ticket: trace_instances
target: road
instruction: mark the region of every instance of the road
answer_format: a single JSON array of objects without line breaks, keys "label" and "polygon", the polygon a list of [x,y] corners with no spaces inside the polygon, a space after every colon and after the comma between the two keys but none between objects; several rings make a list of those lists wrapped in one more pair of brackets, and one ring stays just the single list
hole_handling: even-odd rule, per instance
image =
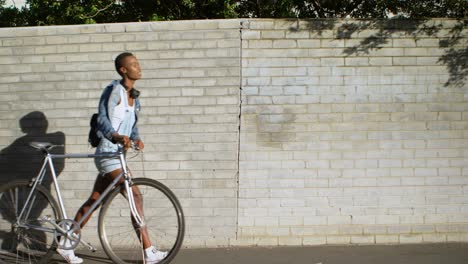
[{"label": "road", "polygon": [[[178,255],[170,264],[419,264],[468,264],[468,243],[448,243],[446,244],[426,244],[404,245],[373,245],[351,246],[323,246],[301,247],[280,247],[272,248],[256,247],[234,248],[198,249],[184,249],[180,251]],[[111,263],[102,252],[94,253],[80,251],[80,256],[84,258],[86,264]],[[63,260],[50,263],[65,263]]]}]

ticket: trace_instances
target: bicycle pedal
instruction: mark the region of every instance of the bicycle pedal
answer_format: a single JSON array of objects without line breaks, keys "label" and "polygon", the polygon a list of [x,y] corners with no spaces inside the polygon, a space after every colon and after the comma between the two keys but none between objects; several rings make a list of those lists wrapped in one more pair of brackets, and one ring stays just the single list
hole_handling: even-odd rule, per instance
[{"label": "bicycle pedal", "polygon": [[93,252],[97,252],[97,249],[90,243],[83,240],[81,240],[80,243],[84,244],[89,250]]}]

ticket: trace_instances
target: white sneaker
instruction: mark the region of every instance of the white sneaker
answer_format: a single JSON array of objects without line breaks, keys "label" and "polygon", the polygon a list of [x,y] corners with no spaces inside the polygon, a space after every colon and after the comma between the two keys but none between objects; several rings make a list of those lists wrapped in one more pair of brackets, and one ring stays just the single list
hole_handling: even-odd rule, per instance
[{"label": "white sneaker", "polygon": [[165,251],[161,251],[157,250],[154,246],[148,247],[150,248],[145,249],[145,263],[148,264],[154,264],[158,263],[165,258],[168,254],[169,253]]},{"label": "white sneaker", "polygon": [[63,257],[67,262],[67,263],[74,264],[78,264],[83,263],[83,259],[76,256],[74,252],[74,250],[68,250],[57,248],[57,253]]}]

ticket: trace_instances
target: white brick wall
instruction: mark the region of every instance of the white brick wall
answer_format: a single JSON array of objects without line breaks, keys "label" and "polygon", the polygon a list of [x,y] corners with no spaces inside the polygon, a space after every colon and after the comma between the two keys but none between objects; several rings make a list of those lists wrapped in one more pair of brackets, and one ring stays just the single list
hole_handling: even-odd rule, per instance
[{"label": "white brick wall", "polygon": [[[447,51],[438,42],[448,36],[445,27],[453,26],[454,21],[443,20],[444,28],[439,30],[436,38],[421,31],[398,28],[385,29],[365,26],[369,22],[343,21],[330,28],[317,27],[319,21],[249,20],[242,29],[242,71],[243,77],[240,154],[239,233],[249,243],[276,245],[296,245],[348,243],[408,243],[462,240],[467,219],[463,175],[466,156],[466,85],[458,87],[444,85],[450,75],[438,59]],[[365,29],[352,33],[350,38],[338,38],[344,24],[353,24]],[[371,38],[380,32],[385,39]]]},{"label": "white brick wall", "polygon": [[[140,130],[146,146],[143,164],[140,156],[130,162],[139,175],[144,165],[146,176],[160,180],[174,191],[180,199],[185,211],[187,227],[185,246],[228,245],[228,238],[234,236],[236,231],[238,156],[238,142],[240,67],[240,21],[232,20],[213,21],[185,21],[174,23],[165,22],[0,29],[1,43],[0,71],[1,115],[0,140],[1,148],[6,150],[9,145],[19,146],[15,140],[24,136],[18,124],[20,118],[33,111],[41,111],[49,121],[48,133],[59,131],[63,133],[67,152],[94,152],[87,144],[87,134],[90,115],[97,110],[97,103],[102,90],[113,78],[118,78],[113,65],[113,58],[119,53],[127,50],[135,53],[139,59],[143,70],[143,79],[137,82],[137,87],[142,93],[142,110],[140,118]],[[96,173],[93,160],[67,160],[60,179],[71,218],[90,193]],[[86,238],[98,245],[95,228],[97,216],[84,230]],[[44,140],[44,135],[32,135],[27,139]],[[2,155],[2,167],[8,166],[4,162],[7,158]],[[10,176],[4,175],[1,180],[8,180]]]},{"label": "white brick wall", "polygon": [[[86,141],[89,117],[95,111],[101,91],[116,76],[112,59],[125,49],[138,55],[143,69],[143,79],[136,83],[142,94],[141,132],[146,144],[145,158],[132,160],[133,170],[162,181],[175,191],[184,206],[187,223],[185,246],[266,245],[302,245],[356,243],[404,243],[466,241],[468,223],[467,150],[467,86],[444,85],[451,75],[446,65],[438,61],[448,51],[438,42],[449,36],[456,20],[429,20],[427,25],[441,25],[433,35],[395,22],[394,27],[368,26],[369,21],[321,21],[244,20],[185,21],[0,29],[0,125],[1,169],[9,174],[0,178],[2,182],[20,174],[24,178],[32,173],[38,158],[20,146],[29,140],[53,140],[66,143],[66,152],[91,152]],[[71,216],[89,194],[96,174],[93,161],[67,160],[60,178]],[[21,118],[34,111],[43,113],[48,122],[48,135],[37,133],[41,119],[27,123],[37,130],[35,134],[25,135],[18,124]],[[95,218],[85,230],[84,236],[93,242]],[[30,166],[10,166],[21,157],[31,158]],[[360,31],[348,32],[342,25],[361,24]],[[455,48],[466,48],[466,37]],[[371,38],[380,32],[385,39]]]}]

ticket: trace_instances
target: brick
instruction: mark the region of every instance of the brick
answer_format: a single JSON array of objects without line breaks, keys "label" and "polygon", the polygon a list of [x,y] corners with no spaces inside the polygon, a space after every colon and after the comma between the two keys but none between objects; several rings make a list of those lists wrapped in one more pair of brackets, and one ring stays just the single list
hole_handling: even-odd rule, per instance
[{"label": "brick", "polygon": [[309,31],[303,30],[305,31],[287,31],[285,35],[286,39],[308,39],[309,37]]},{"label": "brick", "polygon": [[349,244],[351,241],[351,237],[349,236],[327,236],[327,244]]},{"label": "brick", "polygon": [[442,243],[447,242],[447,235],[443,234],[423,234],[423,242],[428,243]]},{"label": "brick", "polygon": [[342,39],[322,39],[321,42],[321,47],[324,48],[337,48],[344,47],[345,45],[345,41]]},{"label": "brick", "polygon": [[40,37],[26,37],[28,38],[23,38],[23,44],[26,46],[43,45],[46,43],[46,38]]},{"label": "brick", "polygon": [[376,243],[381,244],[394,244],[399,243],[399,236],[397,235],[376,235],[375,238]]},{"label": "brick", "polygon": [[318,245],[322,245],[326,244],[326,237],[324,236],[314,236],[310,237],[304,237],[303,240],[303,245],[306,246]]},{"label": "brick", "polygon": [[260,31],[248,30],[243,30],[242,33],[242,38],[243,40],[256,39],[261,39],[261,33]]},{"label": "brick", "polygon": [[310,39],[298,39],[297,42],[297,46],[300,48],[319,48],[321,44],[321,42],[320,40]]},{"label": "brick", "polygon": [[57,46],[39,46],[34,49],[34,52],[37,54],[52,54],[57,52]]},{"label": "brick", "polygon": [[345,64],[345,59],[341,58],[320,58],[321,66],[344,66]]},{"label": "brick", "polygon": [[345,65],[348,66],[365,66],[370,65],[369,58],[345,58]]},{"label": "brick", "polygon": [[393,57],[392,60],[392,64],[395,65],[417,65],[417,57],[409,57],[405,56],[407,57]]},{"label": "brick", "polygon": [[418,43],[413,39],[393,39],[392,42],[392,46],[395,47],[416,47],[416,43]]},{"label": "brick", "polygon": [[423,240],[423,236],[421,235],[400,235],[399,238],[399,242],[403,244],[406,243],[421,243]]},{"label": "brick", "polygon": [[374,244],[375,242],[375,237],[373,236],[351,236],[351,243],[354,244]]},{"label": "brick", "polygon": [[393,62],[392,58],[384,57],[377,57],[375,58],[369,58],[369,65],[373,65],[377,66],[384,65],[392,65],[393,63]]}]

